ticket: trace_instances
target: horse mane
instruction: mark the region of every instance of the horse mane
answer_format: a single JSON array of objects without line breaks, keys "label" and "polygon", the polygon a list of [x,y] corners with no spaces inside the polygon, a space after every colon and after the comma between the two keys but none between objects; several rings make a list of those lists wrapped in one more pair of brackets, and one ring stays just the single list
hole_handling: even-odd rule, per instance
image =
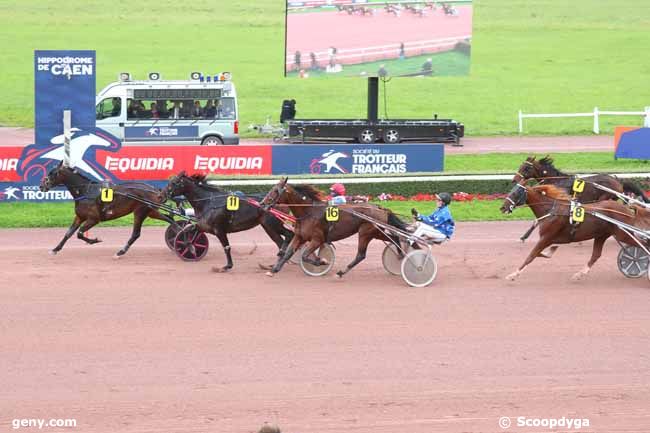
[{"label": "horse mane", "polygon": [[538,160],[541,168],[547,170],[548,172],[547,174],[551,176],[565,176],[566,174],[562,172],[554,166],[554,161],[548,154],[546,156]]},{"label": "horse mane", "polygon": [[548,184],[546,185],[538,185],[531,188],[533,190],[541,193],[547,196],[548,198],[556,200],[561,200],[570,201],[571,198],[564,189],[552,184]]},{"label": "horse mane", "polygon": [[74,167],[70,167],[62,166],[60,167],[69,170],[69,172],[80,177],[85,181],[92,184],[95,184],[100,183],[96,180],[91,178],[82,172],[78,170]]},{"label": "horse mane", "polygon": [[220,187],[208,184],[207,174],[203,174],[197,173],[190,176],[188,176],[193,182],[197,184],[202,188],[220,192],[221,192],[225,191]]},{"label": "horse mane", "polygon": [[293,189],[300,194],[309,198],[315,201],[324,201],[326,198],[324,194],[319,190],[311,185],[303,184],[301,185],[292,185]]}]

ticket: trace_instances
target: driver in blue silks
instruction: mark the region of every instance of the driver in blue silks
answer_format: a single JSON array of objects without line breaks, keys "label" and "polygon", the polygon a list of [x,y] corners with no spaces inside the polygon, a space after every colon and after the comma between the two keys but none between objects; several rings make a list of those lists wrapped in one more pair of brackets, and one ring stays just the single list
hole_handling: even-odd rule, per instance
[{"label": "driver in blue silks", "polygon": [[452,198],[449,193],[443,192],[436,195],[438,207],[430,216],[422,216],[414,207],[411,211],[417,222],[418,221],[416,229],[413,234],[416,236],[430,238],[437,242],[442,242],[451,238],[455,228],[455,223],[448,206],[451,202]]}]

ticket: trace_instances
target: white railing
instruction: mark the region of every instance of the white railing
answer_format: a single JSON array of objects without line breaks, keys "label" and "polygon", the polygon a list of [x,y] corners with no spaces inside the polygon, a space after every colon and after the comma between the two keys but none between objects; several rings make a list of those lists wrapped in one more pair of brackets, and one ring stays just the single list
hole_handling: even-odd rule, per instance
[{"label": "white railing", "polygon": [[600,127],[599,122],[600,116],[606,115],[617,116],[640,116],[644,117],[644,127],[650,127],[650,106],[646,106],[644,111],[600,111],[596,106],[592,112],[580,113],[541,114],[529,114],[531,113],[524,114],[520,109],[518,113],[519,127],[519,133],[523,134],[523,119],[528,118],[559,118],[582,117],[594,117],[593,126],[593,131],[596,135],[600,133]]}]

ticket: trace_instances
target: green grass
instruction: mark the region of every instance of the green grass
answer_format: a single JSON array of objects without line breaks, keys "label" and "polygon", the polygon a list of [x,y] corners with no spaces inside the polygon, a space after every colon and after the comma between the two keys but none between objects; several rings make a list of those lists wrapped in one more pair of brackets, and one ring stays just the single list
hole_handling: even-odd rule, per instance
[{"label": "green grass", "polygon": [[[277,119],[282,99],[296,98],[299,118],[358,118],[366,115],[366,83],[364,79],[298,80],[283,78],[284,40],[284,0],[242,2],[197,0],[183,5],[171,0],[102,2],[97,0],[61,2],[52,0],[0,0],[0,44],[3,56],[0,65],[0,124],[28,126],[33,125],[33,49],[96,49],[98,59],[98,88],[114,80],[120,71],[128,71],[141,78],[149,71],[160,71],[166,79],[187,77],[190,71],[232,71],[239,93],[242,126],[251,122],[263,123],[268,114]],[[396,118],[430,118],[434,112],[464,122],[469,135],[514,134],[517,128],[516,114],[519,109],[529,112],[582,112],[594,109],[640,110],[648,104],[646,87],[650,79],[650,57],[644,54],[650,44],[650,4],[645,0],[632,0],[614,3],[600,0],[542,0],[532,3],[527,0],[494,0],[474,3],[474,30],[471,74],[467,77],[444,77],[428,79],[394,78],[388,85],[390,116]],[[526,132],[532,134],[590,134],[591,118],[536,120],[527,121]],[[603,117],[602,130],[607,134],[618,124],[641,124],[638,118]]]},{"label": "green grass", "polygon": [[[13,202],[3,204],[0,213],[0,228],[24,228],[67,227],[71,224],[74,214],[74,203],[41,203]],[[515,211],[514,215],[503,216],[499,210],[503,200],[490,201],[454,202],[450,208],[456,221],[485,221],[531,219],[533,214],[527,209],[522,209]],[[411,215],[410,211],[414,206],[422,213],[430,214],[435,208],[436,202],[393,201],[389,202],[375,202],[401,215],[406,219]],[[132,226],[132,215],[120,219],[101,223],[101,227]],[[146,219],[145,226],[166,226],[164,222],[150,219]]]}]

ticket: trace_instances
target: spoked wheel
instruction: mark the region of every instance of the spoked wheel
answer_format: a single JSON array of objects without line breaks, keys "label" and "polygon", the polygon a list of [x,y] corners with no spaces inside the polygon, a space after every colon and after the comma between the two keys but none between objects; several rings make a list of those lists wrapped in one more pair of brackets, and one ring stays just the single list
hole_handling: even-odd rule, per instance
[{"label": "spoked wheel", "polygon": [[389,273],[393,275],[401,275],[401,263],[404,257],[395,244],[389,242],[384,249],[382,255],[382,262],[385,270]]},{"label": "spoked wheel", "polygon": [[627,247],[622,247],[618,255],[617,262],[620,271],[626,278],[639,278],[648,272],[648,268],[650,261],[650,257],[642,248],[635,246],[625,246]]},{"label": "spoked wheel", "polygon": [[331,244],[322,244],[315,252],[316,256],[326,261],[328,264],[321,266],[316,266],[310,263],[304,262],[302,259],[302,248],[297,254],[299,254],[300,266],[305,274],[315,277],[325,275],[331,270],[334,265],[335,259],[335,250]]},{"label": "spoked wheel", "polygon": [[182,220],[176,222],[178,226],[175,226],[170,224],[167,228],[165,232],[165,241],[170,250],[174,251],[175,249],[174,245],[174,241],[177,235],[182,229],[184,227],[188,224],[188,221]]},{"label": "spoked wheel", "polygon": [[206,255],[209,247],[209,242],[206,234],[198,229],[195,225],[190,224],[185,226],[176,236],[174,242],[174,249],[178,257],[186,261],[199,261]]},{"label": "spoked wheel", "polygon": [[409,286],[416,287],[424,287],[429,285],[435,279],[437,272],[437,265],[435,260],[429,250],[418,250],[409,251],[402,261],[401,268],[402,277]]}]

